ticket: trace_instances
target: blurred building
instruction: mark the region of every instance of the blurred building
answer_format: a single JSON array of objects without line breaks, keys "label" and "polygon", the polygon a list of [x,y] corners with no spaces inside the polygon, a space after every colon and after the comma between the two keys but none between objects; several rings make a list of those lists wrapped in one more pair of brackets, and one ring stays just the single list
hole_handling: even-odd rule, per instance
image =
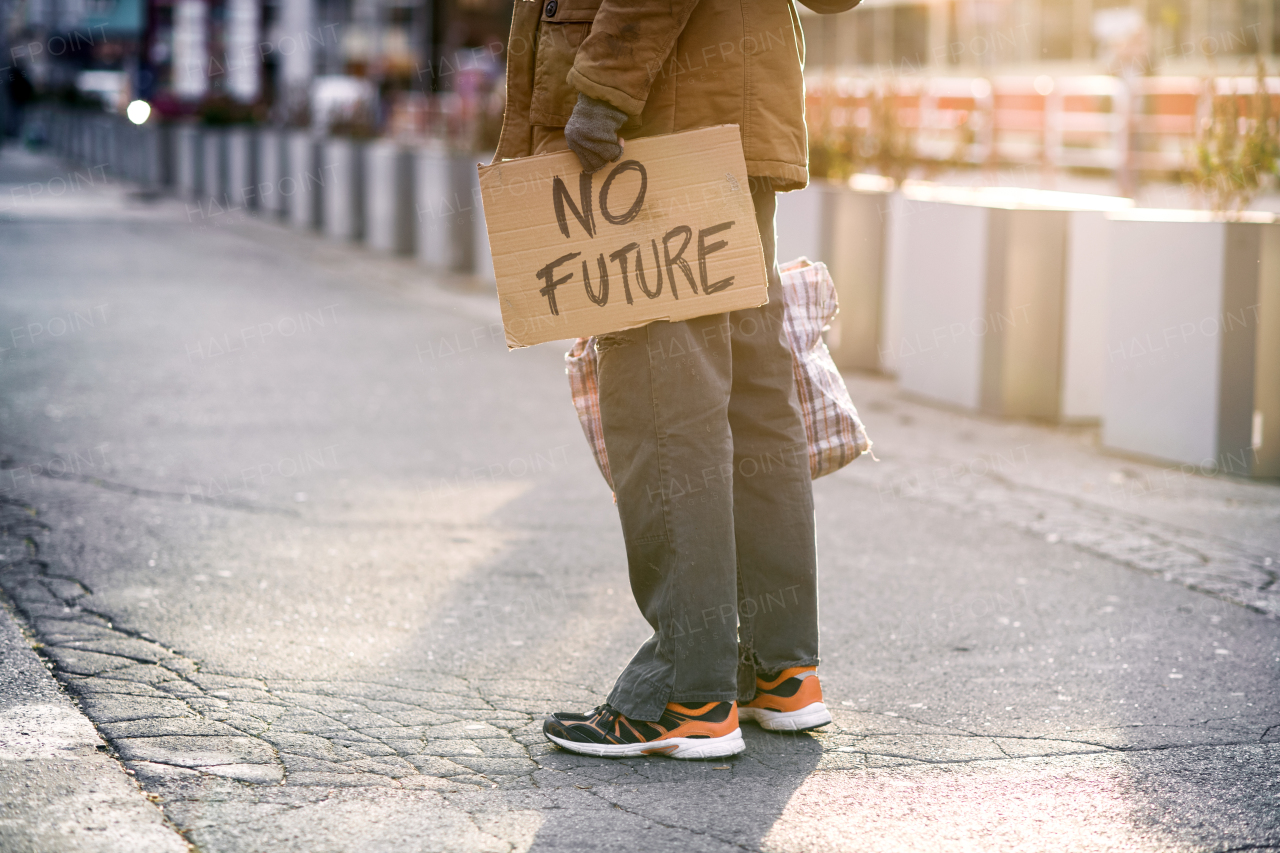
[{"label": "blurred building", "polygon": [[[41,92],[94,98],[119,111],[134,97],[148,99],[162,116],[214,110],[225,120],[243,120],[251,108],[255,119],[321,126],[333,115],[397,134],[469,135],[479,121],[481,137],[492,137],[501,112],[503,53],[514,0],[0,0],[0,48]],[[932,78],[1069,77],[1109,74],[1128,78],[1251,74],[1255,55],[1280,60],[1280,0],[864,0],[858,8],[836,16],[816,16],[797,3],[806,38],[806,69],[811,76]],[[753,34],[766,46],[791,33]]]},{"label": "blurred building", "polygon": [[45,90],[80,89],[107,100],[118,98],[127,90],[129,76],[136,74],[145,18],[145,0],[8,0],[0,3],[0,45],[4,50],[4,69],[19,68],[34,85]]},{"label": "blurred building", "polygon": [[1233,72],[1252,65],[1254,55],[1272,56],[1280,52],[1280,0],[905,0],[864,0],[857,9],[826,19],[799,8],[806,29],[807,71],[870,69],[893,74],[971,72],[1056,74],[1111,73],[1131,74]]},{"label": "blurred building", "polygon": [[42,92],[74,90],[81,95],[94,95],[116,110],[134,96],[155,102],[163,112],[185,112],[214,97],[242,104],[276,105],[310,98],[317,78],[350,78],[388,99],[397,92],[430,93],[453,90],[461,72],[485,56],[489,64],[500,62],[510,17],[510,0],[0,0],[0,45]]}]

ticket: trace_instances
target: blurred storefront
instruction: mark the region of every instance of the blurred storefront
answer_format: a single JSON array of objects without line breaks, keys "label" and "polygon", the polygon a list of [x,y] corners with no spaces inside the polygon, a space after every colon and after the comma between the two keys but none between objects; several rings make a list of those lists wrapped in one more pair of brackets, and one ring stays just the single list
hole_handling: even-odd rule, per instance
[{"label": "blurred storefront", "polygon": [[360,121],[372,132],[388,127],[403,132],[426,133],[439,113],[491,112],[495,91],[500,100],[504,45],[510,18],[510,0],[26,0],[0,0],[3,45],[11,66],[31,80],[38,93],[71,101],[95,101],[118,113],[133,99],[147,100],[162,116],[209,115],[217,123],[253,121],[301,126],[331,121]]},{"label": "blurred storefront", "polygon": [[799,7],[806,34],[808,71],[878,68],[887,73],[974,71],[1001,73],[1148,73],[1200,74],[1212,67],[1220,74],[1249,69],[1256,53],[1268,57],[1280,52],[1280,0],[932,0],[864,0],[856,10],[817,22],[817,16]]},{"label": "blurred storefront", "polygon": [[[503,67],[512,0],[0,0],[6,52],[42,94],[95,100],[120,113],[133,98],[147,100],[160,116],[197,115],[210,124],[263,123],[328,131],[337,125],[350,136],[442,136],[479,149],[492,148],[501,119]],[[1093,145],[1104,152],[1083,165],[1106,168],[1145,126],[1124,111],[1176,110],[1176,126],[1157,123],[1177,152],[1150,157],[1150,168],[1178,168],[1185,139],[1192,135],[1205,77],[1254,77],[1257,57],[1268,63],[1280,52],[1280,0],[865,0],[853,11],[820,18],[797,4],[806,39],[806,69],[816,125],[830,124],[837,99],[850,100],[871,81],[894,80],[947,113],[948,151],[963,144],[962,161],[989,162],[994,151],[1027,150],[1014,161],[1058,163],[1072,158],[1053,154],[1072,121],[1055,119],[1079,97],[1092,99],[1086,111],[1100,115]],[[791,37],[789,33],[761,34],[764,39]],[[1010,121],[1019,126],[998,138]]]}]

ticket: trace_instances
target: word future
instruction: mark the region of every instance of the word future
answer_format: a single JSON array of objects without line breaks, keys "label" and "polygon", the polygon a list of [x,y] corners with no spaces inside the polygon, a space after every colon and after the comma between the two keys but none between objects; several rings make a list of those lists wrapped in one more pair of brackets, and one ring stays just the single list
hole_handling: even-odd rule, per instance
[{"label": "word future", "polygon": [[[611,295],[611,273],[620,285],[627,304],[633,305],[637,296],[632,289],[633,283],[645,298],[652,300],[661,297],[665,284],[672,299],[679,300],[681,286],[687,286],[694,295],[716,293],[734,285],[734,275],[715,281],[709,281],[708,256],[729,246],[725,240],[707,241],[718,234],[729,231],[736,223],[731,220],[696,230],[697,278],[685,256],[694,240],[695,230],[689,225],[676,225],[661,236],[661,249],[657,237],[649,239],[649,247],[631,241],[613,251],[599,253],[594,260],[596,279],[593,286],[591,264],[588,258],[581,259],[581,281],[588,299],[597,306],[606,307]],[[637,160],[626,160],[616,165],[601,184],[598,197],[599,214],[610,226],[623,226],[635,220],[643,211],[648,184],[647,169]],[[551,193],[559,229],[566,239],[572,239],[569,214],[591,239],[600,235],[593,204],[593,175],[584,172],[579,175],[578,199],[576,203],[561,176],[553,177]],[[557,276],[558,269],[582,257],[582,252],[569,252],[544,265],[535,274],[544,283],[538,292],[547,299],[550,314],[559,316],[556,289],[573,282],[575,275],[572,270]],[[610,205],[610,193],[616,179],[627,172],[638,172],[639,182],[635,195],[624,212],[615,214]],[[645,267],[645,253],[652,253],[652,285]],[[684,281],[677,280],[677,269]]]}]

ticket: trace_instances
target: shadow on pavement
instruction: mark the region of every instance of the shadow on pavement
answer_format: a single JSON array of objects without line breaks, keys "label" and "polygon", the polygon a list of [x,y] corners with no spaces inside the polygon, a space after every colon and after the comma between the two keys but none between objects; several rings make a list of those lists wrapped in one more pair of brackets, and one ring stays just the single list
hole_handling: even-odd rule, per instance
[{"label": "shadow on pavement", "polygon": [[[666,759],[609,761],[556,753],[542,757],[541,764],[574,780],[563,788],[565,808],[545,810],[545,818],[529,849],[531,853],[584,849],[603,850],[629,850],[657,844],[664,850],[677,843],[681,849],[698,849],[700,837],[708,848],[736,847],[758,850],[796,792],[817,768],[823,750],[817,739],[808,734],[775,734],[744,725],[747,752],[728,761],[682,762]],[[587,794],[598,802],[590,805],[580,794]]]}]

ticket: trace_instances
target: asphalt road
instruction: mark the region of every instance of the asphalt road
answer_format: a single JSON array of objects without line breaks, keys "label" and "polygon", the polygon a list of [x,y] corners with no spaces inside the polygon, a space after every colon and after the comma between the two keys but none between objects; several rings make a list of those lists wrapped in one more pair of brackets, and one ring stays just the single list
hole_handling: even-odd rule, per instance
[{"label": "asphalt road", "polygon": [[[59,681],[170,824],[200,851],[571,851],[1228,850],[1280,848],[1280,486],[1201,476],[1100,454],[1093,433],[982,420],[917,404],[880,378],[848,378],[883,461],[863,460],[815,484],[821,569],[822,679],[835,724],[802,737],[747,731],[747,754],[723,763],[590,759],[551,750],[539,732],[545,712],[595,706],[647,631],[629,596],[617,516],[573,415],[558,344],[507,353],[493,297],[466,280],[431,278],[417,266],[256,220],[204,218],[173,201],[144,202],[116,185],[19,198],[12,188],[68,175],[69,166],[6,149],[0,168],[0,585]],[[35,797],[0,812],[17,849],[64,849],[58,835],[41,836],[55,798]],[[20,678],[5,676],[6,696],[29,694]]]}]

